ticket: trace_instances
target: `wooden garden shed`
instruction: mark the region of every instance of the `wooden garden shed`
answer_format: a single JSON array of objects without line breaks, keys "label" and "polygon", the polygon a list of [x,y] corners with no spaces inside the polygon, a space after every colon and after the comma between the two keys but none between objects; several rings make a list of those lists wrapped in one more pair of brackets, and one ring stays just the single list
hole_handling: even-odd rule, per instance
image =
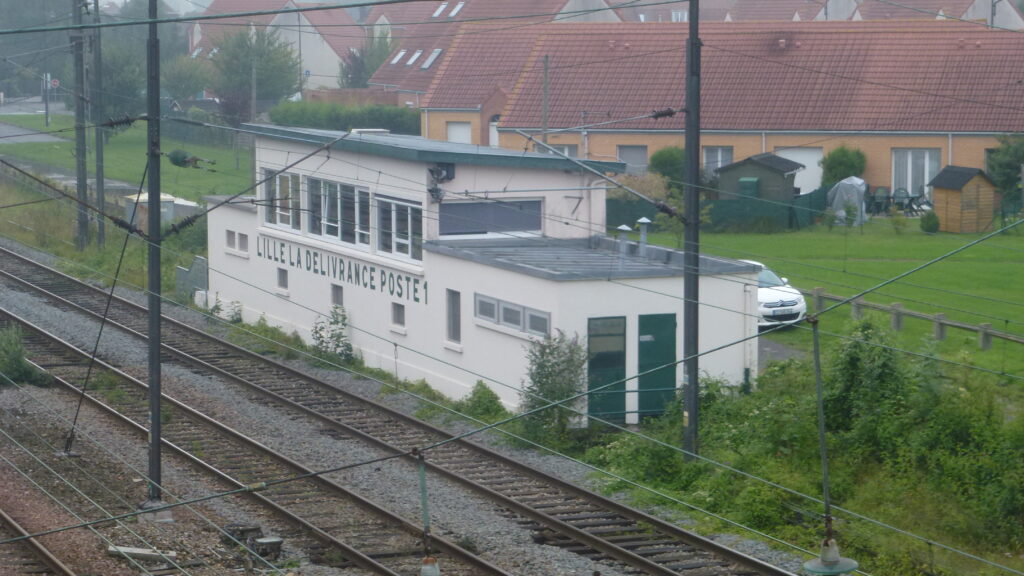
[{"label": "wooden garden shed", "polygon": [[949,165],[942,169],[929,184],[932,188],[932,202],[934,210],[939,219],[939,231],[958,233],[976,233],[986,231],[992,227],[995,216],[995,186],[981,169]]}]

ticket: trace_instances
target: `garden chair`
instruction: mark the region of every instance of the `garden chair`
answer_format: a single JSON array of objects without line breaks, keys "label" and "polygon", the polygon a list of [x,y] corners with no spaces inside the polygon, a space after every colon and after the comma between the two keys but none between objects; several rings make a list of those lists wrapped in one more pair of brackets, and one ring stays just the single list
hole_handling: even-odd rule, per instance
[{"label": "garden chair", "polygon": [[892,204],[894,208],[905,212],[907,210],[910,203],[910,195],[905,188],[898,188],[894,190],[892,198]]},{"label": "garden chair", "polygon": [[878,187],[872,195],[871,200],[871,211],[877,215],[885,214],[887,212],[890,199],[888,187]]}]

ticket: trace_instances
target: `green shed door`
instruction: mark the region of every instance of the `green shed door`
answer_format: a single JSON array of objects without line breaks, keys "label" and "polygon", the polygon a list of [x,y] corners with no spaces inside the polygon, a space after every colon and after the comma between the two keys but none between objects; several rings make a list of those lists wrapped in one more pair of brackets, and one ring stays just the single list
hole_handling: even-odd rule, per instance
[{"label": "green shed door", "polygon": [[639,398],[639,416],[653,416],[662,414],[666,404],[672,400],[675,392],[676,358],[676,314],[652,314],[639,316],[638,353],[638,368],[641,375],[638,380]]},{"label": "green shed door", "polygon": [[[626,353],[626,317],[606,317],[588,319],[588,393],[588,415],[615,422],[624,422],[625,409],[624,382]],[[608,387],[613,382],[617,383]]]}]

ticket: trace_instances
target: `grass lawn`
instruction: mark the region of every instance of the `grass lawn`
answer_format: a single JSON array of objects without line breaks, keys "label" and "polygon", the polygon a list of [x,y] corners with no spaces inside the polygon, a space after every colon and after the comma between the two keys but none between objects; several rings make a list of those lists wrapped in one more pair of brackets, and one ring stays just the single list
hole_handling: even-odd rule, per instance
[{"label": "grass lawn", "polygon": [[[897,233],[887,218],[875,218],[859,229],[816,227],[799,231],[773,234],[701,233],[701,250],[705,253],[733,258],[753,259],[765,263],[805,292],[820,286],[829,294],[848,297],[879,284],[978,239],[983,235],[927,234],[920,231],[914,218],[901,233]],[[1024,224],[1016,229],[983,242],[868,294],[864,300],[885,305],[900,302],[907,309],[928,314],[944,313],[949,319],[973,324],[990,323],[993,329],[1024,335]],[[1024,378],[1024,357],[1020,345],[995,338],[991,350],[980,351],[975,333],[947,328],[947,338],[938,344],[938,353],[945,358]],[[905,318],[903,331],[896,334],[895,345],[903,349],[921,352],[933,329],[931,322]],[[822,315],[820,327],[823,333],[845,333],[852,320],[848,304]],[[778,331],[767,337],[806,350],[810,350],[810,330],[802,327]],[[676,239],[671,234],[652,233],[651,242],[675,247]],[[888,315],[873,314],[884,327],[889,325]]]},{"label": "grass lawn", "polygon": [[[251,185],[251,155],[248,151],[183,143],[162,135],[161,146],[165,153],[178,149],[184,149],[191,155],[214,161],[216,165],[208,165],[212,170],[181,168],[172,165],[164,155],[161,166],[161,188],[164,193],[194,201],[202,201],[204,196],[212,194],[234,194]],[[0,153],[35,164],[48,166],[70,175],[75,173],[73,117],[65,115],[51,115],[51,126],[47,128],[41,115],[13,115],[0,118],[4,122],[41,132],[48,132],[67,141],[50,143],[0,144]],[[140,185],[147,159],[147,123],[139,120],[133,127],[113,135],[104,148],[104,168],[106,178]],[[92,174],[94,167],[93,135],[90,131],[86,138],[89,151],[88,171]]]}]

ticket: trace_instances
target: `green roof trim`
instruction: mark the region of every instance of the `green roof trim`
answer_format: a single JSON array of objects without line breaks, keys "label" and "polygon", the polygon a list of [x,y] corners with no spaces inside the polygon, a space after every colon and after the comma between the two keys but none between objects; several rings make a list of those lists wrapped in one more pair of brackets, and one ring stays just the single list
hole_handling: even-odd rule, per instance
[{"label": "green roof trim", "polygon": [[[427,139],[418,136],[372,133],[360,133],[256,124],[243,124],[248,133],[282,140],[304,142],[314,145],[327,144],[339,138],[343,138],[332,145],[331,149],[425,163],[447,163],[507,167],[578,171],[583,169],[573,161],[558,156],[533,152],[518,152],[513,150],[468,144],[461,144]],[[626,164],[621,162],[578,160],[584,164],[603,173],[626,173]]]}]

